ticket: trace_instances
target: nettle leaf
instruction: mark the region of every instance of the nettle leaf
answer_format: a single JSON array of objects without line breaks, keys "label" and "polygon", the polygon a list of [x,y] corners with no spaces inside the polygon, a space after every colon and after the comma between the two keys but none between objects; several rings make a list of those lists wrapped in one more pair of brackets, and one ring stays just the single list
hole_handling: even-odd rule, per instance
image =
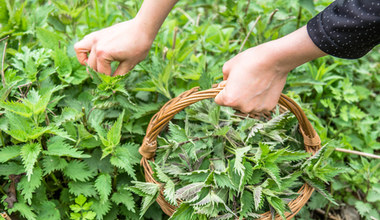
[{"label": "nettle leaf", "polygon": [[218,187],[222,188],[237,189],[235,185],[232,182],[227,173],[224,173],[220,174],[216,174],[214,175],[215,183]]},{"label": "nettle leaf", "polygon": [[194,215],[194,210],[190,204],[186,203],[181,203],[180,205],[169,219],[172,220],[173,220],[192,219],[193,213]]},{"label": "nettle leaf", "polygon": [[242,216],[246,216],[248,212],[251,212],[253,208],[253,202],[254,204],[253,197],[252,193],[245,189],[241,195],[241,208],[240,212]]},{"label": "nettle leaf", "polygon": [[260,209],[262,204],[263,204],[262,199],[262,187],[260,186],[256,187],[255,187],[253,192],[253,196],[254,200],[255,210],[259,210]]},{"label": "nettle leaf", "polygon": [[64,175],[71,179],[75,181],[79,180],[80,181],[88,181],[90,178],[94,176],[94,173],[90,171],[90,170],[87,164],[81,161],[77,160],[71,160],[68,164],[63,171]]},{"label": "nettle leaf", "polygon": [[44,156],[42,160],[42,164],[44,175],[50,174],[50,173],[58,170],[62,171],[67,165],[68,164],[65,159],[57,157],[58,156]]},{"label": "nettle leaf", "polygon": [[99,175],[95,181],[95,188],[99,194],[100,196],[100,201],[103,202],[107,200],[109,195],[110,195],[112,188],[111,181],[111,177],[110,175],[106,173],[103,173]]},{"label": "nettle leaf", "polygon": [[8,111],[24,117],[31,117],[33,112],[32,111],[29,107],[24,104],[20,102],[14,102],[10,101],[8,102],[0,102],[0,107],[3,108]]},{"label": "nettle leaf", "polygon": [[71,181],[68,183],[69,191],[70,193],[76,196],[82,195],[86,197],[92,197],[96,195],[97,193],[93,183],[91,182],[77,182]]},{"label": "nettle leaf", "polygon": [[355,207],[359,213],[360,215],[360,216],[364,217],[368,216],[368,215],[370,212],[372,208],[370,204],[368,203],[367,203],[360,201],[356,201],[355,203]]},{"label": "nettle leaf", "polygon": [[11,146],[5,147],[0,149],[0,163],[2,163],[7,162],[7,161],[17,157],[20,155],[21,148],[22,147],[17,145],[15,146]]},{"label": "nettle leaf", "polygon": [[32,198],[33,194],[37,188],[41,185],[42,177],[42,170],[38,167],[37,166],[34,170],[33,174],[29,177],[22,177],[19,183],[18,184],[18,188],[21,189],[21,194],[23,195],[24,199],[26,199],[29,205],[33,204],[32,203]]},{"label": "nettle leaf", "polygon": [[45,201],[41,203],[39,210],[39,214],[38,218],[42,220],[60,220],[61,218],[60,212],[59,211],[56,205],[53,201]]},{"label": "nettle leaf", "polygon": [[58,49],[54,50],[54,60],[55,66],[57,69],[58,76],[63,80],[64,80],[70,76],[72,72],[72,65],[70,60],[65,51],[61,49]]},{"label": "nettle leaf", "polygon": [[266,198],[268,202],[276,211],[283,219],[286,219],[285,214],[286,209],[286,205],[280,198],[276,197],[267,196]]},{"label": "nettle leaf", "polygon": [[24,165],[26,173],[27,178],[28,176],[28,181],[30,180],[31,176],[33,173],[34,164],[35,164],[39,155],[41,151],[41,145],[38,143],[35,143],[31,144],[26,144],[22,146],[21,151],[21,155],[22,161]]},{"label": "nettle leaf", "polygon": [[178,205],[176,200],[175,191],[175,185],[173,181],[170,181],[166,182],[166,183],[164,187],[164,195],[166,200],[171,204],[176,206]]},{"label": "nettle leaf", "polygon": [[96,214],[97,219],[103,219],[103,216],[107,215],[111,209],[112,205],[112,202],[108,200],[107,200],[103,202],[96,200],[91,200],[93,203],[91,207],[91,211],[92,209]]},{"label": "nettle leaf", "polygon": [[21,165],[17,163],[13,162],[9,162],[5,164],[0,164],[0,176],[8,176],[12,174],[17,175],[24,173],[24,167]]},{"label": "nettle leaf", "polygon": [[110,145],[113,146],[119,145],[121,137],[121,131],[125,112],[123,109],[123,111],[120,116],[119,116],[117,120],[108,132],[107,135],[107,140],[108,140]]},{"label": "nettle leaf", "polygon": [[98,132],[100,136],[99,136],[104,146],[102,149],[103,151],[102,159],[103,158],[110,154],[114,152],[115,147],[120,143],[121,135],[121,131],[123,120],[124,114],[124,110],[120,116],[119,116],[117,120],[111,128],[107,133],[107,137],[104,137],[102,133],[103,133],[102,129],[101,128]]},{"label": "nettle leaf", "polygon": [[18,211],[21,215],[23,217],[29,220],[37,220],[37,216],[33,209],[30,205],[25,204],[25,203],[18,202],[16,203],[15,203],[13,208],[11,210],[10,208],[10,213],[12,213]]},{"label": "nettle leaf", "polygon": [[[136,179],[136,175],[133,166],[136,162],[134,155],[133,156],[127,148],[138,147],[134,144],[125,144],[125,145],[117,147],[116,148],[113,155],[111,156],[110,160],[111,164],[126,171],[135,181]],[[137,158],[137,162],[138,164],[138,160]]]},{"label": "nettle leaf", "polygon": [[36,30],[37,37],[39,41],[43,46],[45,48],[53,50],[58,49],[60,42],[61,41],[63,40],[60,36],[55,33],[50,31],[45,28],[37,27]]},{"label": "nettle leaf", "polygon": [[58,116],[54,118],[54,119],[56,126],[60,126],[63,123],[70,121],[75,121],[82,117],[83,115],[83,113],[76,110],[76,109],[68,107],[65,107],[62,111],[61,115]]},{"label": "nettle leaf", "polygon": [[275,181],[279,188],[281,188],[281,184],[280,171],[279,167],[276,164],[272,163],[267,163],[266,162],[265,167],[260,168],[265,172]]},{"label": "nettle leaf", "polygon": [[85,154],[82,153],[84,152],[78,150],[66,143],[64,139],[60,137],[56,136],[50,139],[49,140],[47,146],[48,150],[42,152],[46,155],[59,156],[64,156],[76,158],[88,158],[92,156]]},{"label": "nettle leaf", "polygon": [[248,147],[238,148],[235,151],[235,157],[236,157],[234,165],[235,170],[236,174],[237,172],[241,177],[242,175],[243,177],[245,168],[242,162],[243,162],[243,158],[245,155],[251,148],[250,146],[246,146]]},{"label": "nettle leaf", "polygon": [[158,180],[164,183],[165,183],[164,188],[164,195],[167,201],[173,205],[177,206],[177,203],[175,193],[175,186],[174,182],[170,179],[170,177],[165,174],[160,168],[160,167],[153,163],[152,163],[154,171],[154,175],[158,178]]},{"label": "nettle leaf", "polygon": [[331,202],[333,204],[338,206],[338,205],[334,199],[331,194],[326,191],[325,188],[324,184],[320,181],[316,179],[311,179],[305,176],[302,176],[302,179],[311,186],[325,198]]},{"label": "nettle leaf", "polygon": [[130,211],[134,213],[135,213],[135,202],[131,192],[129,190],[125,189],[120,189],[112,195],[111,199],[116,205],[122,204]]},{"label": "nettle leaf", "polygon": [[54,91],[54,89],[49,90],[46,92],[41,96],[36,90],[32,89],[28,94],[28,95],[27,99],[23,99],[22,101],[31,109],[33,114],[36,115],[40,114],[45,111],[50,100],[51,96]]},{"label": "nettle leaf", "polygon": [[195,183],[192,183],[185,186],[179,189],[175,192],[176,199],[185,200],[191,200],[198,195],[197,194],[207,185],[203,182],[199,182]]},{"label": "nettle leaf", "polygon": [[[231,213],[232,214],[236,215],[227,205],[223,199],[212,190],[210,190],[210,192],[204,198],[199,201],[195,203],[194,202],[194,206],[202,206],[211,205],[210,209],[214,209],[214,206],[218,204],[220,204],[224,206],[225,210]],[[207,208],[209,208],[208,206]]]},{"label": "nettle leaf", "polygon": [[[32,131],[32,121],[29,119],[19,115],[10,112],[6,112],[5,117],[7,118],[8,122],[4,131],[6,133],[13,137],[15,139],[21,142],[25,142],[28,140],[28,136]],[[8,128],[9,125],[9,130]]]},{"label": "nettle leaf", "polygon": [[140,219],[143,216],[150,206],[154,203],[156,199],[159,194],[160,186],[156,184],[152,183],[144,182],[133,181],[131,182],[135,185],[129,188],[132,192],[133,192],[143,197],[140,214]]},{"label": "nettle leaf", "polygon": [[169,122],[169,133],[172,139],[179,143],[182,142],[188,141],[188,137],[187,137],[185,129],[184,129],[177,125],[172,123],[173,122]]}]

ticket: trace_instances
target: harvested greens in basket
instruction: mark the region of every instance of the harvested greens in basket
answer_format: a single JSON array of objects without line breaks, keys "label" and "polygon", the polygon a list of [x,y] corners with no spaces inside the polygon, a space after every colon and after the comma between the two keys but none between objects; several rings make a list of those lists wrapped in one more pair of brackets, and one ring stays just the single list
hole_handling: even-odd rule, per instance
[{"label": "harvested greens in basket", "polygon": [[285,212],[290,211],[286,204],[298,196],[298,191],[305,181],[333,203],[334,201],[324,189],[324,184],[333,178],[341,170],[330,166],[325,161],[333,149],[324,147],[313,156],[305,151],[302,136],[298,131],[298,122],[294,115],[288,111],[283,112],[278,108],[269,115],[250,118],[230,108],[217,106],[212,100],[205,100],[194,104],[178,114],[169,124],[168,129],[162,131],[159,138],[155,161],[151,163],[155,179],[163,184],[135,182],[135,186],[130,189],[143,196],[142,214],[154,202],[162,187],[164,191],[165,198],[169,203],[179,207],[170,219],[214,219],[259,218],[262,213],[269,211],[273,215],[278,214],[285,219]]}]

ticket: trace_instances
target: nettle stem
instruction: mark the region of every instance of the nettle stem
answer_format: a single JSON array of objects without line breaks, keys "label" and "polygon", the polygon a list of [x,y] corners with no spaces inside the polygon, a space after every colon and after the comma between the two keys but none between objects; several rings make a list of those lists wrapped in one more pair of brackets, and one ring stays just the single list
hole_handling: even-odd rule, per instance
[{"label": "nettle stem", "polygon": [[366,153],[359,151],[351,150],[340,148],[335,148],[336,151],[352,154],[358,155],[360,156],[364,156],[376,159],[380,159],[380,156],[374,154]]}]

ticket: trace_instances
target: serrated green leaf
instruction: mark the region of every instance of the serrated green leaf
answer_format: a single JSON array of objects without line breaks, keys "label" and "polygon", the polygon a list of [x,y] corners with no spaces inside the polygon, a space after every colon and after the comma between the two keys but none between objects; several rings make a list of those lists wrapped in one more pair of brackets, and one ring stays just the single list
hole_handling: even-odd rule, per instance
[{"label": "serrated green leaf", "polygon": [[61,216],[59,211],[57,208],[55,203],[51,201],[44,201],[40,206],[39,210],[40,210],[38,217],[39,220],[60,220],[61,218]]},{"label": "serrated green leaf", "polygon": [[116,148],[114,153],[111,157],[110,160],[111,164],[119,168],[124,169],[135,181],[136,179],[136,177],[133,165],[135,161],[133,160],[134,156],[130,154],[129,150],[127,149],[130,147],[137,147],[133,144],[125,144],[127,145],[120,146]]},{"label": "serrated green leaf", "polygon": [[49,140],[47,146],[48,150],[43,152],[45,155],[58,156],[62,157],[63,156],[71,157],[76,158],[89,158],[92,156],[85,154],[83,154],[83,151],[78,150],[66,143],[63,138],[59,137],[54,137],[50,139]]},{"label": "serrated green leaf", "polygon": [[134,213],[135,211],[135,204],[134,199],[130,191],[129,191],[125,189],[121,189],[112,194],[111,200],[118,205],[121,204],[122,204],[130,211]]},{"label": "serrated green leaf", "polygon": [[202,188],[206,186],[204,182],[198,182],[196,183],[192,183],[185,186],[179,189],[175,192],[176,198],[176,199],[185,200],[192,200],[197,194],[199,192],[203,189]]},{"label": "serrated green leaf", "polygon": [[59,45],[60,45],[60,41],[62,41],[62,37],[61,39],[56,33],[50,31],[45,28],[37,27],[36,30],[37,37],[39,41],[43,46],[45,48],[53,50],[58,49]]},{"label": "serrated green leaf", "polygon": [[91,197],[96,195],[97,193],[94,186],[92,182],[77,182],[71,181],[68,183],[69,191],[70,193],[76,196],[82,195],[86,197]]},{"label": "serrated green leaf", "polygon": [[36,162],[41,150],[41,145],[38,143],[34,143],[32,144],[26,144],[22,146],[21,151],[21,156],[24,167],[25,167],[26,175],[29,181],[33,172],[34,165]]},{"label": "serrated green leaf", "polygon": [[284,220],[286,219],[285,214],[286,209],[285,204],[281,199],[277,197],[273,197],[267,196],[266,198],[268,202],[276,211]]},{"label": "serrated green leaf", "polygon": [[103,202],[96,200],[91,200],[93,203],[91,207],[91,210],[95,212],[96,214],[97,219],[103,219],[103,217],[107,215],[111,209],[112,205],[111,201],[107,200]]},{"label": "serrated green leaf", "polygon": [[41,185],[42,177],[42,171],[39,167],[35,167],[33,173],[30,177],[22,177],[19,183],[18,184],[19,189],[21,189],[21,193],[23,196],[26,201],[27,199],[28,204],[31,205],[32,203],[32,198],[33,194],[37,188]]},{"label": "serrated green leaf", "polygon": [[106,173],[103,173],[99,175],[95,181],[95,188],[99,194],[101,203],[102,202],[105,202],[110,194],[112,189],[111,181],[111,177],[110,175]]},{"label": "serrated green leaf", "polygon": [[121,135],[121,130],[123,122],[123,118],[124,118],[125,111],[123,111],[114,124],[108,132],[107,135],[107,139],[109,142],[111,146],[116,146],[120,143]]},{"label": "serrated green leaf", "polygon": [[281,188],[281,184],[280,171],[279,167],[276,164],[272,163],[267,163],[264,165],[266,166],[261,169],[265,172],[275,181],[279,188]]},{"label": "serrated green leaf", "polygon": [[68,164],[65,159],[57,157],[58,156],[44,156],[42,160],[42,164],[44,175],[49,174],[52,172],[59,170],[62,171],[67,165]]},{"label": "serrated green leaf", "polygon": [[15,203],[13,208],[10,210],[13,212],[18,211],[21,215],[22,216],[29,220],[37,220],[37,216],[33,209],[33,208],[28,205],[27,204],[18,202],[19,203]]},{"label": "serrated green leaf", "polygon": [[247,213],[251,212],[253,208],[254,200],[253,202],[253,197],[252,193],[247,190],[244,190],[241,196],[241,208],[240,212],[242,216],[243,217],[247,215]]},{"label": "serrated green leaf", "polygon": [[20,154],[21,148],[22,147],[17,145],[15,146],[10,146],[3,148],[0,149],[0,163],[4,163],[11,159],[18,157]]},{"label": "serrated green leaf", "polygon": [[64,175],[71,179],[75,181],[86,181],[90,179],[90,178],[94,176],[94,173],[90,171],[90,170],[87,164],[81,161],[77,160],[71,160],[68,164],[63,171]]},{"label": "serrated green leaf", "polygon": [[57,69],[58,76],[63,80],[64,80],[70,76],[72,72],[72,66],[71,62],[69,58],[66,54],[62,49],[57,49],[55,50],[54,51],[54,60],[55,66]]},{"label": "serrated green leaf", "polygon": [[83,116],[83,113],[76,110],[76,109],[68,107],[65,107],[62,111],[61,115],[57,116],[54,120],[56,124],[56,126],[60,126],[62,123],[70,121],[74,121],[78,119]]},{"label": "serrated green leaf", "polygon": [[245,168],[243,164],[243,158],[245,155],[251,148],[250,146],[246,146],[248,147],[238,148],[235,151],[235,161],[234,166],[236,174],[237,172],[241,177],[242,175],[243,177]]},{"label": "serrated green leaf", "polygon": [[0,107],[3,108],[8,111],[21,116],[26,117],[31,117],[32,115],[32,111],[29,107],[24,104],[20,102],[15,102],[9,101],[11,102],[0,102]]},{"label": "serrated green leaf", "polygon": [[259,210],[261,206],[262,202],[262,187],[260,186],[256,187],[255,186],[253,193],[254,202],[255,210]]}]

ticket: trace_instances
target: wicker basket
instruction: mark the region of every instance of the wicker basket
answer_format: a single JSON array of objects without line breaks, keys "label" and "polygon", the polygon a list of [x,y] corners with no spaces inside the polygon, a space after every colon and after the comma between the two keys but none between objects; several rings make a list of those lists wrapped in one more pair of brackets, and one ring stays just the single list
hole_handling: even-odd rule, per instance
[{"label": "wicker basket", "polygon": [[[161,108],[159,112],[154,115],[149,123],[145,137],[139,151],[142,156],[141,163],[144,169],[146,182],[160,184],[153,176],[153,170],[148,162],[149,160],[154,161],[154,158],[157,147],[157,137],[161,131],[177,113],[181,111],[188,106],[204,99],[213,98],[224,88],[218,84],[209,89],[202,91],[197,87],[187,91],[169,101]],[[296,117],[299,123],[299,128],[304,140],[305,150],[313,154],[314,155],[321,147],[320,138],[310,123],[302,109],[291,99],[285,95],[281,94],[279,101],[279,105],[291,111]],[[306,204],[314,190],[315,189],[306,183],[298,190],[299,196],[288,204],[291,210],[292,211],[285,214],[287,219],[290,219],[298,213],[302,207]],[[165,200],[163,193],[163,188],[161,191],[156,201],[167,215],[171,216],[175,211],[177,207],[170,204]],[[261,220],[268,219],[272,219],[271,212],[267,212],[262,215]],[[279,215],[275,215],[275,219],[282,219]]]}]

